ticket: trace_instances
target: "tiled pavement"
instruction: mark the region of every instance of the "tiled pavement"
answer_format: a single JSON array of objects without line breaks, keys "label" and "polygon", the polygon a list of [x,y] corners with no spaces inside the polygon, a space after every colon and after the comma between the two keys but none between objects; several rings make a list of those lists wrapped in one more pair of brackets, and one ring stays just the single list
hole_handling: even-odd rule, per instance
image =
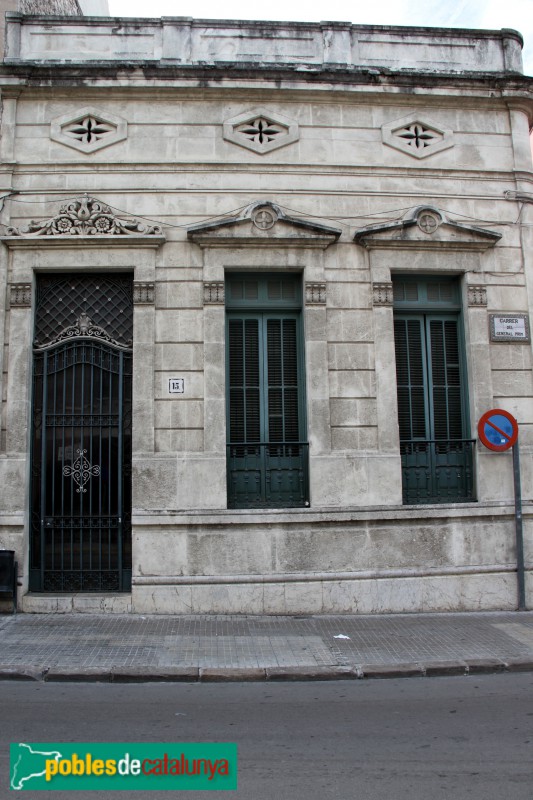
[{"label": "tiled pavement", "polygon": [[70,614],[60,615],[21,614],[0,616],[0,679],[91,680],[183,680],[300,679],[428,674],[452,674],[485,671],[533,669],[533,612],[356,616],[155,616]]}]

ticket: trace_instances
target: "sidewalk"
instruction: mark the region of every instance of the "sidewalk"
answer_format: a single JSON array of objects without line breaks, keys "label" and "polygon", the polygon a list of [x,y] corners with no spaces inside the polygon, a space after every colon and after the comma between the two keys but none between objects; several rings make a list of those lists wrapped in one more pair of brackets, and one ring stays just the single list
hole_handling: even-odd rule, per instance
[{"label": "sidewalk", "polygon": [[0,680],[93,681],[133,682],[152,681],[297,680],[444,675],[505,671],[533,671],[533,612],[469,613],[365,616],[224,616],[206,615],[178,616],[90,615],[81,614],[53,615],[20,614],[0,616]]}]

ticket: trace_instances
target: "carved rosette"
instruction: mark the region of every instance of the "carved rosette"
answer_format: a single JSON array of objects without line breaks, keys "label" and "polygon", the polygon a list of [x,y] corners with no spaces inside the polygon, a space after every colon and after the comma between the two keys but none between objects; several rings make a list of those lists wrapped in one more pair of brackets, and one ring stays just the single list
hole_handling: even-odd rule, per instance
[{"label": "carved rosette", "polygon": [[26,226],[22,228],[8,228],[7,235],[13,237],[30,235],[35,236],[111,236],[123,235],[162,236],[162,228],[158,225],[153,226],[147,225],[135,219],[126,219],[118,217],[109,206],[85,194],[83,197],[69,202],[60,207],[59,214],[47,220],[41,221],[32,221]]},{"label": "carved rosette", "polygon": [[278,219],[278,216],[272,208],[260,207],[252,213],[251,217],[253,225],[260,230],[269,230],[274,227],[275,224]]},{"label": "carved rosette", "polygon": [[373,306],[384,306],[393,307],[393,286],[391,281],[386,283],[372,283],[373,297]]},{"label": "carved rosette", "polygon": [[487,294],[485,286],[477,285],[469,285],[468,288],[468,305],[472,307],[487,307]]},{"label": "carved rosette", "polygon": [[155,301],[155,283],[134,281],[133,288],[133,300],[134,304],[153,304]]},{"label": "carved rosette", "polygon": [[204,282],[204,304],[218,304],[223,305],[225,301],[224,282]]},{"label": "carved rosette", "polygon": [[12,283],[10,286],[10,307],[31,307],[32,295],[32,289],[31,284],[23,283]]},{"label": "carved rosette", "polygon": [[306,282],[305,289],[306,298],[305,299],[306,305],[326,305],[326,283]]}]

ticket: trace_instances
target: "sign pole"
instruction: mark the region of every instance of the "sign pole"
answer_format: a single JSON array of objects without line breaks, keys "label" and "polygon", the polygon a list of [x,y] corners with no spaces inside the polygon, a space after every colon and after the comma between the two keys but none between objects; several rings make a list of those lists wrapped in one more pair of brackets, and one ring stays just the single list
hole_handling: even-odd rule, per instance
[{"label": "sign pole", "polygon": [[523,529],[521,491],[520,463],[519,458],[519,445],[517,440],[512,448],[513,458],[514,487],[515,501],[515,520],[516,542],[517,573],[518,595],[518,610],[522,611],[526,610],[525,597],[525,571],[524,560]]},{"label": "sign pole", "polygon": [[521,487],[518,437],[519,428],[517,420],[508,412],[502,409],[493,409],[484,413],[478,423],[478,434],[481,442],[489,449],[496,452],[503,452],[512,448],[513,458],[514,492],[515,506],[515,530],[517,573],[518,611],[526,611],[525,588],[525,576]]}]

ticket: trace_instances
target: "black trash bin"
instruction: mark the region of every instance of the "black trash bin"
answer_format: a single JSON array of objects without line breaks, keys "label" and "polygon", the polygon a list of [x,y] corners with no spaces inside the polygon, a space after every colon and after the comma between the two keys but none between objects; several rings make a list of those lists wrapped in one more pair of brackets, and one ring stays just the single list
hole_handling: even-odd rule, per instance
[{"label": "black trash bin", "polygon": [[13,602],[13,611],[16,611],[17,603],[17,565],[15,561],[15,551],[9,550],[0,550],[0,600],[4,595],[9,595]]}]

